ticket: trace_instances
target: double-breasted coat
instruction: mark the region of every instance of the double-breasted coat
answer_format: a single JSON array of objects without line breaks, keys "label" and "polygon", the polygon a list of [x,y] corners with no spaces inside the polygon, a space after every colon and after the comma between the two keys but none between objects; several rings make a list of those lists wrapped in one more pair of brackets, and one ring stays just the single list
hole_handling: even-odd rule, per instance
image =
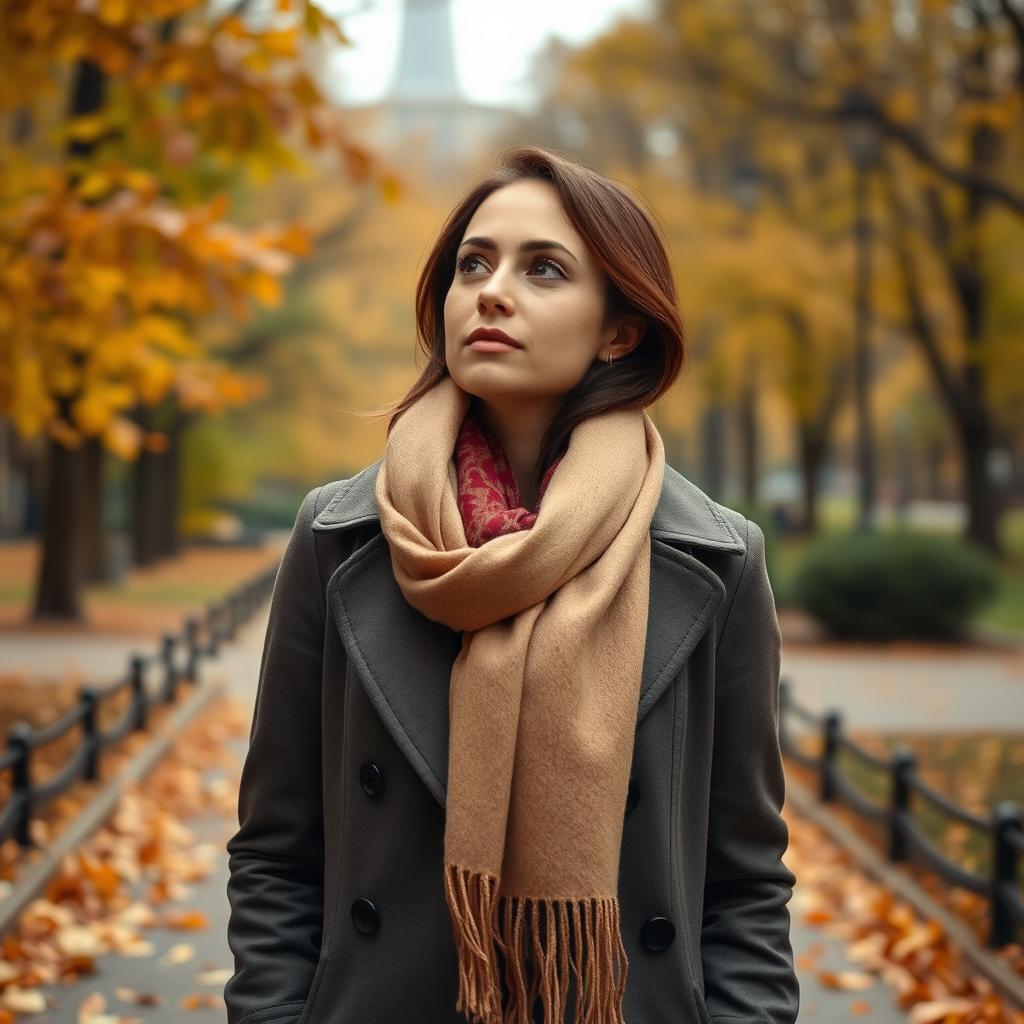
[{"label": "double-breasted coat", "polygon": [[[236,967],[224,990],[228,1024],[467,1024],[455,1007],[458,985],[455,946],[443,888],[443,844],[447,765],[449,676],[461,642],[459,632],[427,618],[406,602],[393,573],[373,491],[380,459],[354,476],[311,490],[302,503],[273,588],[250,739],[238,796],[239,829],[227,842],[230,870],[228,939]],[[793,875],[781,860],[789,839],[781,813],[785,784],[777,732],[780,637],[760,528],[667,466],[653,521],[648,626],[629,792],[624,812],[619,881],[622,938],[630,962],[623,1007],[626,1024],[789,1024],[797,1018],[799,995],[789,934]]]}]

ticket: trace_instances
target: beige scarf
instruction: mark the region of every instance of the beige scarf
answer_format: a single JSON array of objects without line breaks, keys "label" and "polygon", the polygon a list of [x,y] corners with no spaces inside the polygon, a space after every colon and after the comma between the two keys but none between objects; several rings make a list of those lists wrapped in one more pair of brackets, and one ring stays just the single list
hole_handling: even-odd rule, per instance
[{"label": "beige scarf", "polygon": [[[622,828],[633,750],[649,604],[650,526],[664,476],[664,444],[644,410],[618,410],[589,417],[574,428],[568,448],[551,478],[532,527],[469,547],[459,508],[453,450],[471,398],[447,375],[398,419],[388,438],[375,490],[395,577],[407,601],[427,617],[464,633],[450,679],[447,803],[444,849],[446,897],[455,934],[459,969],[458,1011],[486,1024],[529,1024],[535,999],[541,997],[545,1024],[562,1024],[572,967],[576,980],[576,1023],[620,1024],[628,964],[620,933],[617,891]],[[509,998],[503,1006],[496,949],[503,953]],[[528,984],[523,959],[524,925],[535,968]]]}]

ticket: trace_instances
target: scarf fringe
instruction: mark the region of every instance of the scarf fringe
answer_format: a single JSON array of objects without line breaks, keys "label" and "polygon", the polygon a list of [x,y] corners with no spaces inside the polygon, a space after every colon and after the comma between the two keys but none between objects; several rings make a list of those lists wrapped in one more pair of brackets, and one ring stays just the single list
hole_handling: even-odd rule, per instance
[{"label": "scarf fringe", "polygon": [[[474,1024],[533,1024],[532,1008],[539,994],[543,1008],[543,1024],[563,1024],[569,985],[570,947],[572,970],[576,980],[576,1000],[573,1024],[624,1024],[621,1005],[628,974],[628,960],[621,939],[619,905],[616,897],[595,897],[576,900],[514,896],[496,900],[498,880],[493,876],[445,863],[445,891],[456,942],[459,972],[457,1010],[470,1017]],[[524,924],[528,931],[534,969],[528,983],[521,948]],[[495,946],[501,949],[505,962],[505,976],[510,1001],[504,1009]],[[499,915],[499,902],[507,911]]]}]

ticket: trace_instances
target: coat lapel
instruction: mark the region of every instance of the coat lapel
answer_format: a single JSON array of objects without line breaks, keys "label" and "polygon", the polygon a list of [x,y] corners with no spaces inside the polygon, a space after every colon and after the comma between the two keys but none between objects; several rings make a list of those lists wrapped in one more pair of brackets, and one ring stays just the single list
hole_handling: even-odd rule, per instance
[{"label": "coat lapel", "polygon": [[[374,487],[381,459],[345,482],[314,521],[313,529],[326,532],[377,522],[379,530],[338,566],[327,585],[327,601],[352,667],[390,734],[439,803],[445,805],[448,752],[448,702],[450,670],[461,646],[460,633],[429,619],[407,603],[393,575],[387,542],[380,530]],[[667,688],[709,626],[727,591],[719,577],[685,549],[694,545],[730,552],[744,553],[744,541],[701,490],[666,463],[664,484],[651,524],[652,546],[649,613],[638,715],[638,725]]]}]

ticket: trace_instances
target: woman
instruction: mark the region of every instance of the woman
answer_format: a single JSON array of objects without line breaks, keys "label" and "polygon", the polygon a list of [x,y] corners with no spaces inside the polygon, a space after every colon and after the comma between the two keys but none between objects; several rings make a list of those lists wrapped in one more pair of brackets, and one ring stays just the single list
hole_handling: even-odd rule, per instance
[{"label": "woman", "polygon": [[777,722],[780,640],[760,528],[707,496],[665,463],[663,441],[644,409],[665,392],[684,367],[685,347],[670,265],[652,218],[627,190],[576,162],[538,147],[519,147],[462,199],[442,229],[417,287],[417,328],[430,362],[392,415],[383,457],[351,478],[316,488],[302,503],[275,585],[239,802],[239,830],[229,841],[230,942],[236,969],[225,990],[229,1024],[418,1024],[754,1022],[793,1022],[799,1006],[786,907],[795,878],[781,861],[788,839]]}]

